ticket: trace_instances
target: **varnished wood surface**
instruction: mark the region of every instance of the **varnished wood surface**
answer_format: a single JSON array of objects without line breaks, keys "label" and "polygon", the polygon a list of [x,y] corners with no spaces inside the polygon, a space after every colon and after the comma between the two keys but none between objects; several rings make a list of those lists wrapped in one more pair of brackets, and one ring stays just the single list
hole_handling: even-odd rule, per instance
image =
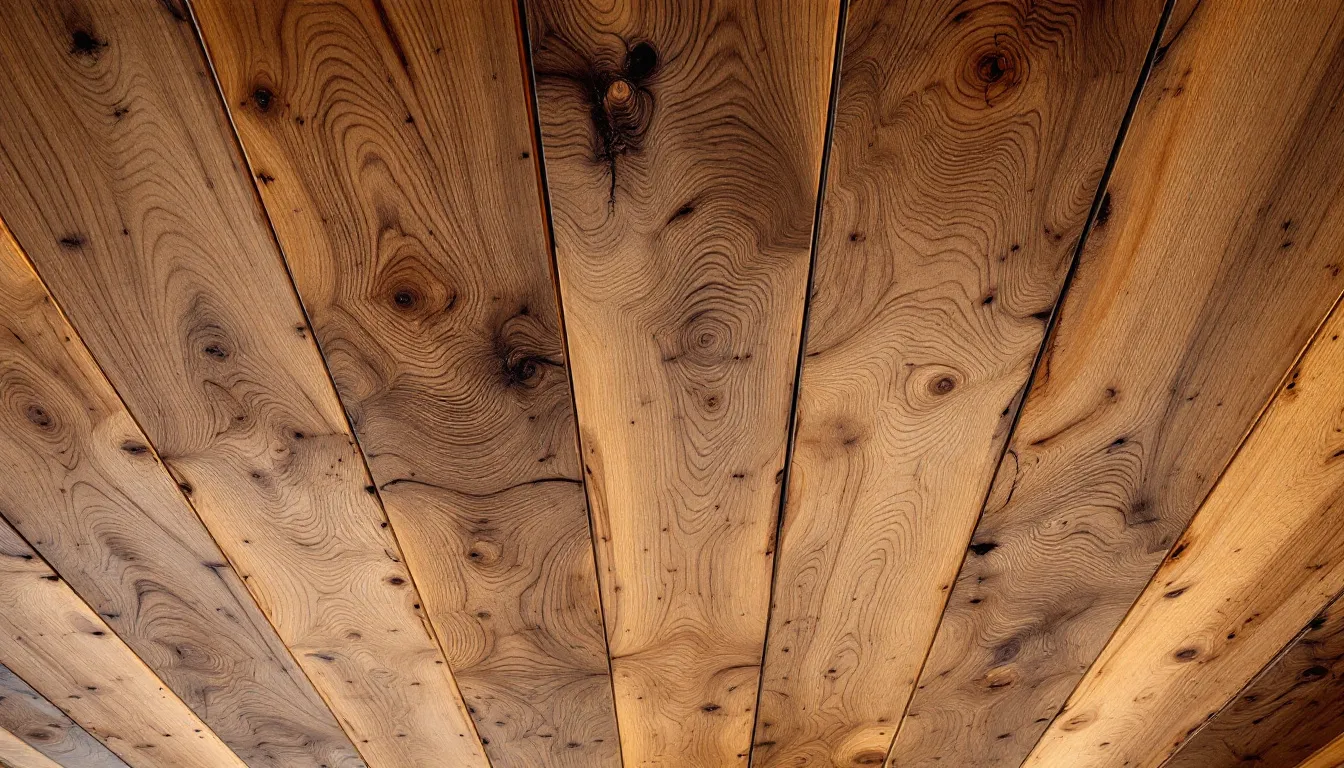
[{"label": "varnished wood surface", "polygon": [[0,768],[64,768],[20,739],[8,730],[0,726]]},{"label": "varnished wood surface", "polygon": [[1071,1],[1038,3],[855,0],[849,4],[841,80],[797,416],[798,422],[754,752],[753,766],[863,766],[883,763],[932,639],[1032,366],[1161,14],[1159,2],[1110,5]]},{"label": "varnished wood surface", "polygon": [[[1016,766],[1031,749],[1101,650],[1217,478],[1280,379],[1344,287],[1336,242],[1340,215],[1336,191],[1344,178],[1335,66],[1338,2],[1288,6],[1208,0],[1177,5],[1118,159],[1108,191],[996,481],[891,757],[891,766],[932,766],[940,760],[966,766]],[[1239,77],[1239,68],[1254,66],[1256,78]]]},{"label": "varnished wood surface", "polygon": [[0,660],[49,701],[59,701],[65,712],[133,768],[244,768],[245,764],[133,653],[11,527],[0,521]]},{"label": "varnished wood surface", "polygon": [[0,664],[0,729],[7,731],[50,760],[66,768],[126,768],[125,764],[102,744],[6,667]]},{"label": "varnished wood surface", "polygon": [[0,121],[0,213],[224,552],[370,765],[486,765],[480,744],[423,614],[414,585],[379,504],[267,227],[190,21],[179,3],[66,0],[11,9],[0,31],[0,67],[28,76],[0,81],[7,119]]},{"label": "varnished wood surface", "polygon": [[1297,768],[1338,768],[1344,764],[1344,736],[1341,736],[1301,763]]},{"label": "varnished wood surface", "polygon": [[838,2],[566,2],[543,0],[529,4],[540,114],[566,328],[604,599],[625,766],[712,767],[747,764],[765,629],[782,472],[837,34]]},{"label": "varnished wood surface", "polygon": [[[1026,762],[1029,768],[1109,765],[1157,768],[1200,726],[1215,715],[1344,588],[1344,464],[1344,312],[1336,311],[1279,389],[1279,393],[1119,629]],[[1330,259],[1339,256],[1333,245],[1344,232],[1344,221],[1338,216],[1312,251]]]},{"label": "varnished wood surface", "polygon": [[1187,741],[1162,768],[1232,768],[1252,763],[1259,768],[1293,768],[1344,733],[1344,602],[1337,596],[1271,664],[1245,687],[1231,703]]},{"label": "varnished wood surface", "polygon": [[0,225],[0,448],[0,459],[12,474],[0,487],[0,514],[21,533],[122,638],[239,756],[252,766],[362,766],[353,747],[182,496],[178,488],[5,229]]},{"label": "varnished wood surface", "polygon": [[241,10],[236,3],[202,0],[193,7],[279,239],[376,483],[494,766],[619,766],[620,758],[601,612],[533,140],[530,95],[513,4],[505,2],[261,2]]}]

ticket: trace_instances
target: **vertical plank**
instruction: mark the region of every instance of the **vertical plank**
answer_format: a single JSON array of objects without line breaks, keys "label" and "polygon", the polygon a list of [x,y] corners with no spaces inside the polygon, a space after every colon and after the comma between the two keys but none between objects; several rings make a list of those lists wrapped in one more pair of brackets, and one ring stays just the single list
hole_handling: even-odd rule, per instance
[{"label": "vertical plank", "polygon": [[1304,632],[1254,680],[1238,694],[1237,698],[1186,742],[1163,768],[1234,768],[1252,763],[1258,768],[1293,768],[1344,732],[1344,602],[1338,597],[1307,625]]},{"label": "vertical plank", "polygon": [[0,664],[0,729],[7,731],[49,759],[67,768],[126,768],[125,764],[102,744],[6,667]]},{"label": "vertical plank", "polygon": [[5,728],[0,727],[0,768],[63,768],[43,754],[27,744]]},{"label": "vertical plank", "polygon": [[0,661],[50,701],[59,701],[69,715],[133,768],[244,768],[244,764],[180,699],[179,700],[39,556],[26,544],[13,528],[0,521]]},{"label": "vertical plank", "polygon": [[1344,154],[1338,61],[1341,24],[1338,0],[1279,5],[1227,0],[1178,2],[1116,165],[1108,191],[1002,464],[891,756],[892,766],[1015,766],[1025,757],[1113,633],[1207,493],[1293,360],[1344,288],[1337,251]]},{"label": "vertical plank", "polygon": [[849,7],[834,140],[817,257],[788,500],[784,516],[753,766],[859,766],[883,762],[933,635],[996,466],[1019,395],[1028,377],[1160,17],[1161,2],[1102,4],[1064,0],[1040,3],[933,0],[853,0]]},{"label": "vertical plank", "polygon": [[[1338,523],[1344,511],[1344,312],[1336,312],[1289,376],[1267,412],[1112,639],[1026,762],[1026,766],[1124,765],[1139,768],[1160,766],[1204,721],[1212,717],[1344,587],[1344,529]],[[1337,257],[1336,237],[1319,249]],[[1344,235],[1344,223],[1336,223],[1331,234]]]},{"label": "vertical plank", "polygon": [[620,760],[600,604],[537,169],[531,103],[513,2],[265,2],[240,6],[219,0],[197,0],[196,17],[293,275],[410,566],[495,768],[514,766],[616,766]]},{"label": "vertical plank", "polygon": [[386,521],[264,219],[188,16],[180,2],[62,1],[13,7],[0,31],[0,68],[21,75],[0,80],[6,119],[0,122],[0,211],[13,233],[254,596],[371,766],[453,763],[478,767],[486,761],[442,655],[421,614],[419,597]]},{"label": "vertical plank", "polygon": [[833,67],[839,3],[736,0],[582,2],[539,0],[528,7],[566,331],[595,531],[625,765],[725,766],[746,764],[759,677],[781,481]]},{"label": "vertical plank", "polygon": [[0,459],[9,470],[7,482],[0,484],[0,512],[164,681],[250,766],[353,766],[361,764],[353,747],[201,524],[100,371],[55,305],[6,229],[0,224],[0,383],[6,407],[0,410]]}]

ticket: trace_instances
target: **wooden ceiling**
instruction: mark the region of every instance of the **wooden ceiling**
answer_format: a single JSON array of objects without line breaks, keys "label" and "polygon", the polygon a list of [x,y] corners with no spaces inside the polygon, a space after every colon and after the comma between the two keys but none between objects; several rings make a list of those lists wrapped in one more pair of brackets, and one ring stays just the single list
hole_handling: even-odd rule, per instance
[{"label": "wooden ceiling", "polygon": [[1207,768],[1344,766],[1344,289],[1344,0],[189,0],[0,0],[0,765],[9,768],[405,768],[860,768]]}]

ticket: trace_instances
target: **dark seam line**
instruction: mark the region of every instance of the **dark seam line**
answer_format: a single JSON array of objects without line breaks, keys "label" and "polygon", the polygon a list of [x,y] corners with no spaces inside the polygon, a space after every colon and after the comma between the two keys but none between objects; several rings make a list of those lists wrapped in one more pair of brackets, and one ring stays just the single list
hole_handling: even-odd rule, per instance
[{"label": "dark seam line", "polygon": [[838,108],[845,32],[850,0],[840,0],[838,11],[827,118],[821,157],[808,264],[795,369],[786,436],[784,463],[781,469],[779,499],[772,546],[773,556],[756,697],[748,746],[748,768],[753,765],[765,678],[765,667],[775,604],[774,593],[778,575],[785,514],[797,426],[797,414],[808,335],[811,303],[824,209],[824,200]]}]

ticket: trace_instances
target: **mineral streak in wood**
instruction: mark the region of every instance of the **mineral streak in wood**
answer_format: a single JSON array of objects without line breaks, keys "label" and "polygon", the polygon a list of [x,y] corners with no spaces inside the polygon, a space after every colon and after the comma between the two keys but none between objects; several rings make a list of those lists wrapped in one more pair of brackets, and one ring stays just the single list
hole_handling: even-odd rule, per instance
[{"label": "mineral streak in wood", "polygon": [[953,593],[933,649],[891,754],[891,766],[1017,766],[1104,646],[1212,485],[1282,376],[1344,287],[1337,242],[1341,214],[1337,200],[1344,176],[1344,113],[1336,102],[1344,80],[1335,70],[1338,0],[1288,5],[1216,0],[1177,5],[1121,152],[1105,199]]},{"label": "mineral streak in wood", "polygon": [[[1289,375],[1262,419],[1112,639],[1026,762],[1030,768],[1112,765],[1155,768],[1221,708],[1344,588],[1344,457],[1344,312],[1336,312]],[[1344,202],[1336,190],[1333,217],[1303,249],[1323,259],[1339,257],[1337,244],[1344,235]],[[1344,95],[1344,22],[1335,25],[1336,42],[1317,50],[1336,51],[1324,82]],[[1241,15],[1227,20],[1241,25]]]},{"label": "mineral streak in wood", "polygon": [[8,731],[51,760],[66,768],[126,768],[125,764],[101,743],[6,667],[0,664],[0,728]]},{"label": "mineral streak in wood", "polygon": [[64,1],[11,6],[0,29],[0,69],[25,72],[25,77],[0,79],[6,115],[0,122],[0,211],[46,283],[269,618],[371,765],[486,765],[480,744],[419,606],[421,602],[378,502],[266,225],[189,19],[179,2]]},{"label": "mineral streak in wood", "polygon": [[579,2],[542,0],[529,4],[543,138],[569,349],[595,531],[626,766],[722,767],[747,763],[761,661],[782,470],[828,107],[839,2],[757,2],[742,0]]},{"label": "mineral streak in wood", "polygon": [[0,460],[8,470],[0,489],[0,512],[160,677],[250,766],[355,766],[363,763],[202,525],[97,366],[61,314],[4,227],[0,223],[0,411]]},{"label": "mineral streak in wood", "polygon": [[1344,732],[1344,601],[1338,598],[1310,623],[1305,632],[1210,722],[1202,727],[1162,768],[1235,768],[1252,763],[1257,768],[1293,768]]},{"label": "mineral streak in wood", "polygon": [[244,768],[244,763],[166,686],[28,545],[13,528],[0,521],[0,660],[48,700],[59,701],[67,713],[133,768]]},{"label": "mineral streak in wood", "polygon": [[813,291],[788,504],[785,510],[753,766],[861,766],[883,762],[933,635],[996,466],[1019,395],[1026,381],[1160,17],[1160,2],[1107,6],[1071,0],[1041,3],[855,0],[849,6],[836,124]]},{"label": "mineral streak in wood", "polygon": [[193,6],[248,157],[316,334],[451,665],[494,766],[617,767],[620,758],[589,526],[537,172],[530,104],[514,4],[506,2],[261,2],[241,8],[233,2],[202,0]]}]

